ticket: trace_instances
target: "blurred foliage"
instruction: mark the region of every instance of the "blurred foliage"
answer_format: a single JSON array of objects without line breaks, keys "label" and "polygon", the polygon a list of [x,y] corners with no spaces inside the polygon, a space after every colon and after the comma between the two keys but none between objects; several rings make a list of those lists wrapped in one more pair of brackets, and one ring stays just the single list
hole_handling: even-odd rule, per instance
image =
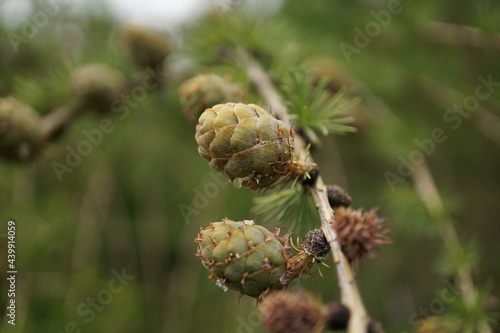
[{"label": "blurred foliage", "polygon": [[[312,151],[326,182],[337,183],[350,191],[355,208],[380,206],[379,215],[389,217],[393,245],[382,247],[377,260],[361,262],[357,270],[361,292],[370,314],[384,325],[387,332],[411,331],[422,316],[418,309],[427,309],[430,316],[443,314],[432,306],[445,290],[453,290],[453,261],[470,263],[477,286],[490,286],[481,292],[487,310],[498,311],[500,268],[498,235],[500,231],[500,163],[499,144],[486,135],[484,121],[486,112],[500,118],[500,91],[498,87],[454,130],[443,116],[447,109],[473,95],[481,77],[500,81],[499,51],[492,46],[476,47],[438,43],[425,32],[430,22],[439,21],[476,27],[492,33],[500,34],[499,5],[495,0],[427,2],[401,1],[402,10],[359,51],[346,58],[340,43],[354,44],[357,31],[376,21],[373,13],[387,10],[387,2],[323,0],[311,2],[285,1],[277,14],[250,14],[237,7],[216,10],[181,29],[185,47],[177,56],[194,60],[197,65],[169,78],[159,91],[149,91],[147,97],[132,108],[126,120],[111,116],[115,128],[60,182],[51,166],[55,160],[64,164],[69,148],[73,150],[100,121],[94,114],[78,118],[35,162],[25,165],[0,162],[0,232],[5,233],[7,220],[14,219],[17,226],[17,326],[0,323],[1,332],[63,332],[72,321],[85,332],[261,332],[254,300],[223,291],[208,280],[208,273],[196,257],[193,241],[199,228],[226,217],[236,220],[248,219],[255,192],[237,190],[213,173],[197,152],[193,126],[184,119],[177,91],[182,78],[198,72],[215,72],[246,84],[245,72],[227,62],[224,46],[247,47],[279,81],[305,59],[325,54],[348,72],[359,93],[364,111],[356,114],[358,133],[322,139],[322,145]],[[12,31],[0,26],[0,96],[15,95],[43,113],[70,101],[67,79],[73,68],[84,63],[98,61],[113,66],[129,77],[135,75],[132,64],[115,40],[115,16],[100,9],[76,14],[63,9],[15,52],[8,38]],[[398,174],[401,158],[408,160],[435,128],[442,128],[448,138],[427,155],[429,165],[459,235],[467,252],[455,258],[444,252],[437,227],[415,193],[408,176],[391,190],[384,175],[388,171]],[[295,284],[320,294],[324,300],[339,299],[333,264],[320,278],[317,272]],[[104,298],[115,273],[123,270],[134,278],[106,304],[94,310],[95,317],[90,321],[88,298]],[[483,306],[471,318],[458,297],[452,304],[443,303],[446,316],[463,318],[463,324],[485,317]],[[0,304],[6,304],[6,262],[2,259],[0,266]],[[167,73],[176,73],[178,63],[167,60]],[[248,101],[262,103],[252,91]],[[267,227],[283,226],[279,221],[272,221]],[[2,241],[1,258],[5,258],[5,245]],[[450,90],[460,94],[450,98]]]}]

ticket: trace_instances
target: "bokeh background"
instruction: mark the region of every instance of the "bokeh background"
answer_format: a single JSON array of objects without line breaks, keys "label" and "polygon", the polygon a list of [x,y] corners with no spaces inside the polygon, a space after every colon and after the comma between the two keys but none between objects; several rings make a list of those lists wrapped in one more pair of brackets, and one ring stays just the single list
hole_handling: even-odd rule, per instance
[{"label": "bokeh background", "polygon": [[[24,25],[50,1],[0,2],[0,96],[12,95],[44,114],[73,98],[67,81],[73,69],[85,63],[103,62],[119,70],[128,77],[134,77],[134,66],[117,41],[116,30],[124,21],[150,25],[169,32],[178,46],[165,62],[166,83],[132,107],[126,120],[114,119],[115,128],[60,182],[53,169],[53,161],[64,163],[68,146],[74,148],[100,121],[93,113],[77,118],[58,140],[50,144],[34,162],[23,164],[0,161],[0,232],[5,233],[9,218],[17,224],[17,326],[8,325],[3,317],[0,326],[2,332],[69,332],[76,328],[86,332],[262,332],[254,300],[221,290],[208,280],[208,273],[194,255],[197,246],[193,242],[199,228],[226,217],[236,220],[251,219],[252,200],[259,194],[224,183],[198,154],[192,125],[185,119],[177,90],[182,80],[200,72],[228,75],[249,89],[250,102],[262,103],[250,86],[242,70],[214,61],[211,52],[223,41],[251,48],[278,81],[294,68],[286,65],[301,60],[343,85],[353,86],[362,101],[353,112],[358,133],[325,137],[313,152],[326,182],[339,184],[349,190],[355,207],[379,207],[379,215],[389,218],[391,245],[382,246],[376,259],[361,262],[357,268],[360,289],[370,314],[390,332],[410,332],[424,315],[461,314],[459,305],[441,301],[442,293],[453,283],[454,269],[450,257],[466,262],[482,297],[481,303],[493,321],[498,308],[500,235],[500,83],[492,84],[490,95],[462,117],[459,127],[443,118],[447,110],[472,98],[482,78],[500,82],[500,4],[496,1],[333,1],[321,0],[312,2],[190,1],[108,2],[51,1],[59,4],[58,11],[15,51],[10,38],[12,32],[22,36]],[[443,219],[452,221],[464,249],[459,259],[445,251],[439,221],[426,209],[410,177],[397,173],[401,163],[420,150],[415,140],[428,140],[435,129],[442,128],[447,138],[425,157],[444,204]],[[340,298],[333,266],[302,280],[293,284],[313,291],[327,301]],[[6,303],[6,260],[0,259],[0,316]],[[376,30],[376,14],[392,5],[402,9]],[[118,271],[131,276],[116,293],[108,290]],[[392,188],[387,181],[387,171],[403,177]],[[365,42],[360,41],[359,32],[373,29]],[[88,306],[89,298],[99,298],[107,303]],[[1,238],[2,258],[5,258],[5,238]],[[276,221],[268,224],[269,229],[283,224]],[[208,186],[217,190],[204,196]],[[187,216],[185,207],[193,208]]]}]

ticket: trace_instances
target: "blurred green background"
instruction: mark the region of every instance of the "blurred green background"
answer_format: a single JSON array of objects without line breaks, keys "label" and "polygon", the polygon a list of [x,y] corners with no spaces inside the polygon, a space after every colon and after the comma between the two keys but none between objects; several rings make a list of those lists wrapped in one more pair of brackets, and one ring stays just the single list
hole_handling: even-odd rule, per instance
[{"label": "blurred green background", "polygon": [[[378,215],[389,217],[391,245],[383,246],[376,260],[362,261],[357,269],[359,285],[369,313],[390,332],[410,332],[424,315],[411,316],[422,307],[430,315],[461,312],[455,305],[438,301],[453,279],[437,226],[425,208],[408,177],[391,188],[386,181],[386,171],[397,174],[401,156],[407,160],[419,148],[415,142],[429,139],[433,130],[440,127],[448,137],[427,156],[430,169],[464,247],[476,285],[484,295],[484,305],[494,319],[498,308],[500,235],[500,83],[492,86],[491,94],[469,113],[455,130],[443,117],[448,109],[474,95],[480,77],[500,82],[500,5],[497,1],[348,1],[280,2],[271,10],[243,1],[216,1],[206,17],[194,16],[193,20],[171,30],[178,47],[165,63],[166,83],[134,106],[126,119],[112,118],[115,128],[60,182],[53,169],[53,161],[64,163],[68,147],[75,149],[86,132],[98,127],[100,117],[93,114],[76,119],[58,140],[50,144],[36,161],[28,164],[0,162],[0,232],[5,233],[8,219],[17,222],[17,326],[8,325],[4,316],[0,325],[1,332],[70,332],[76,327],[84,332],[262,332],[254,300],[229,291],[225,293],[208,280],[208,273],[194,255],[197,246],[193,242],[199,228],[226,217],[236,220],[253,218],[249,212],[256,193],[225,183],[198,154],[193,125],[186,121],[176,88],[192,74],[211,72],[227,75],[249,87],[244,72],[210,58],[220,41],[250,47],[277,80],[295,69],[287,64],[320,56],[332,58],[340,81],[355,85],[363,100],[355,115],[359,133],[324,138],[321,146],[312,152],[326,181],[346,187],[353,198],[353,207],[380,207]],[[116,42],[116,28],[120,23],[112,11],[101,4],[89,2],[87,11],[71,11],[71,3],[66,5],[15,52],[8,33],[22,34],[22,24],[14,28],[0,27],[0,96],[12,95],[44,113],[71,100],[67,80],[73,68],[88,62],[102,62],[117,68],[128,77],[135,75],[131,61]],[[313,272],[314,281],[305,277],[291,286],[310,289],[326,300],[339,299],[335,268],[322,268],[324,278]],[[0,260],[0,305],[7,303],[6,260]],[[398,6],[398,12],[390,15],[386,24],[375,23],[380,12],[389,6]],[[119,271],[131,276],[119,289],[110,287]],[[370,34],[362,46],[356,43],[360,30]],[[435,22],[455,23],[451,32]],[[30,18],[42,7],[35,1]],[[181,211],[188,206],[194,209],[188,217]],[[91,308],[91,298],[105,300]],[[210,187],[214,189],[208,197],[202,194]],[[282,226],[278,220],[266,227]],[[256,96],[247,102],[263,102]],[[2,238],[2,258],[6,257]]]}]

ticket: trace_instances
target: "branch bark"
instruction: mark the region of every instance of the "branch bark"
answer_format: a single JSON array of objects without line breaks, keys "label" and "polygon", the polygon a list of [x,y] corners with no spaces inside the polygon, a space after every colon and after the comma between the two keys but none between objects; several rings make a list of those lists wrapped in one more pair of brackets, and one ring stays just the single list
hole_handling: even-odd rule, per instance
[{"label": "branch bark", "polygon": [[[59,136],[64,129],[70,125],[72,121],[85,112],[86,109],[93,109],[88,103],[83,96],[74,96],[74,98],[65,105],[53,109],[42,118],[41,123],[41,141],[43,142],[50,141]],[[116,96],[115,102],[119,101],[118,96],[124,96],[124,94],[130,93],[131,88],[142,85],[145,77],[154,74],[160,78],[163,74],[160,67],[155,69],[148,67],[144,70],[138,72],[136,76],[126,81],[120,91]],[[152,89],[159,89],[165,80],[165,77],[159,79],[155,78],[159,84]],[[111,110],[113,103],[110,103],[109,108]]]},{"label": "branch bark", "polygon": [[81,113],[82,109],[82,105],[79,101],[75,101],[68,104],[55,109],[51,111],[46,115],[42,118],[41,125],[42,141],[49,141],[55,137],[73,120]]},{"label": "branch bark", "polygon": [[[352,333],[366,333],[370,325],[370,319],[365,308],[357,286],[354,273],[347,259],[342,252],[335,230],[331,227],[335,224],[334,213],[329,203],[327,195],[327,190],[320,174],[313,185],[307,187],[307,191],[312,197],[316,205],[321,221],[321,227],[331,248],[336,268],[341,296],[341,301],[350,311],[350,317],[347,332]],[[244,61],[248,75],[253,83],[268,105],[269,109],[273,113],[289,127],[291,126],[286,105],[278,93],[269,75],[256,60],[252,58],[247,54],[243,53],[242,57]],[[295,152],[304,156],[306,155],[306,143],[301,136],[296,135],[294,140]],[[314,161],[309,154],[306,162],[311,165],[315,165]]]}]

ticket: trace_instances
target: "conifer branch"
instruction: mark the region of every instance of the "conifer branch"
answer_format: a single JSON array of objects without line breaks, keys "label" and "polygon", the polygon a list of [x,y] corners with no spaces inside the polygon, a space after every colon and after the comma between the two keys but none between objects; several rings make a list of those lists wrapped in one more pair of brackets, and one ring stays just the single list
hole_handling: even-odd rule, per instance
[{"label": "conifer branch", "polygon": [[[335,231],[332,227],[335,223],[333,211],[328,201],[327,190],[321,176],[319,174],[313,185],[307,185],[306,189],[313,199],[316,205],[321,221],[321,228],[331,248],[335,264],[338,277],[342,303],[349,308],[351,314],[348,326],[347,332],[354,333],[366,333],[370,325],[370,319],[366,311],[356,283],[355,276],[350,264],[342,251]],[[268,105],[270,111],[273,113],[289,127],[291,126],[286,105],[278,93],[269,75],[258,62],[246,53],[242,51],[240,54],[243,59],[248,75],[253,83]],[[295,152],[299,155],[305,155],[307,145],[301,136],[296,134],[294,142]],[[314,165],[313,158],[309,155],[306,162],[311,165]]]}]

